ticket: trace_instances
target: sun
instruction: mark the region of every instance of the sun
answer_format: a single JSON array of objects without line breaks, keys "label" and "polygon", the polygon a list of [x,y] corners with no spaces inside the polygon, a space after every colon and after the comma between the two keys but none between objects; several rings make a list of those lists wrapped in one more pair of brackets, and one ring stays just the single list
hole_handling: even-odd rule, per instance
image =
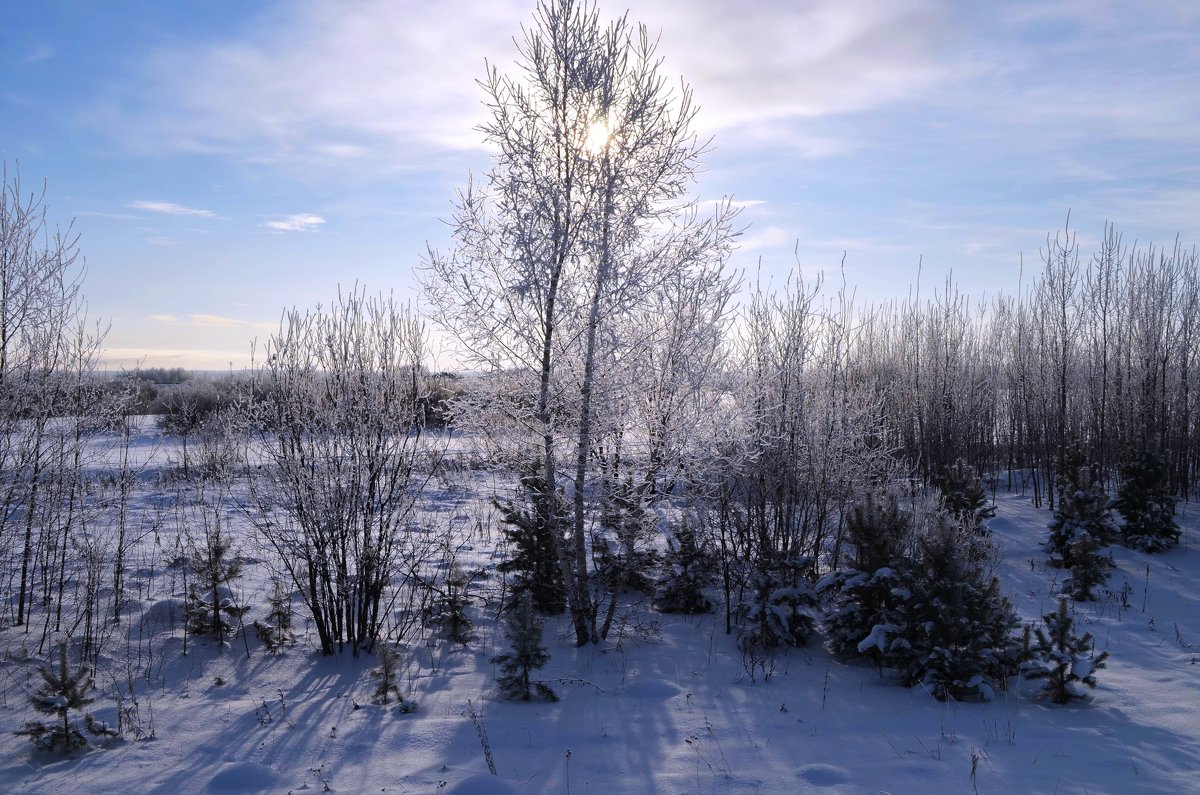
[{"label": "sun", "polygon": [[606,119],[598,119],[589,126],[587,136],[585,143],[585,148],[590,152],[596,154],[603,152],[608,146],[611,140],[611,131]]}]

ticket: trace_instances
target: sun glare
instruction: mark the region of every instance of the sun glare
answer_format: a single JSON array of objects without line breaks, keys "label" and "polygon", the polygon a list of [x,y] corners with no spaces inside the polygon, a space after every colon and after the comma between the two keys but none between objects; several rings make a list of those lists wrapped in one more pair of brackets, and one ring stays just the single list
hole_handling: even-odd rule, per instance
[{"label": "sun glare", "polygon": [[606,120],[601,119],[594,122],[590,125],[585,145],[588,151],[592,153],[600,153],[604,151],[610,142],[611,134],[608,124]]}]

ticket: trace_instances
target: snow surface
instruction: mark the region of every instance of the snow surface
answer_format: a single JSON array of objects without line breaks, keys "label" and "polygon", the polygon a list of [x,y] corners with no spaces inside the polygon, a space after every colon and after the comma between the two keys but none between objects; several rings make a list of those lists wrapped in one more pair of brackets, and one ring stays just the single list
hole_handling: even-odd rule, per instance
[{"label": "snow surface", "polygon": [[[1033,699],[1040,683],[1015,680],[990,703],[939,703],[921,688],[905,689],[871,666],[838,662],[819,643],[779,656],[769,681],[750,681],[732,637],[724,636],[718,616],[667,616],[633,604],[624,611],[624,635],[597,647],[574,648],[567,619],[547,622],[546,641],[553,657],[542,675],[561,695],[558,703],[514,703],[495,700],[493,655],[508,651],[490,601],[472,607],[477,639],[465,648],[432,636],[403,647],[401,687],[418,708],[410,714],[370,703],[372,656],[321,658],[311,638],[277,656],[264,651],[252,636],[221,649],[210,641],[190,637],[184,655],[178,595],[160,590],[137,603],[146,615],[122,626],[132,637],[154,633],[153,658],[136,661],[141,716],[153,715],[154,739],[126,739],[63,757],[48,755],[10,733],[0,747],[0,793],[227,793],[325,791],[348,793],[930,793],[1179,793],[1200,791],[1200,569],[1194,517],[1183,516],[1183,546],[1158,557],[1115,548],[1116,567],[1102,600],[1076,606],[1079,623],[1112,655],[1089,702],[1063,707]],[[990,522],[1004,554],[999,571],[1004,589],[1028,621],[1054,609],[1062,572],[1046,566],[1040,546],[1050,514],[1015,493],[998,497],[998,516]],[[3,725],[10,731],[38,716],[27,702],[39,679],[31,660],[21,656],[37,644],[36,633],[12,627],[0,633]],[[468,533],[487,504],[494,476],[478,472],[473,487],[449,486],[431,494],[428,507]],[[94,717],[116,726],[113,687],[125,678],[123,663],[107,657],[98,676]],[[265,614],[267,585],[251,573],[238,586],[254,607],[246,622]],[[480,712],[498,775],[490,776],[467,701]],[[468,543],[486,553],[486,538],[468,537]]]}]

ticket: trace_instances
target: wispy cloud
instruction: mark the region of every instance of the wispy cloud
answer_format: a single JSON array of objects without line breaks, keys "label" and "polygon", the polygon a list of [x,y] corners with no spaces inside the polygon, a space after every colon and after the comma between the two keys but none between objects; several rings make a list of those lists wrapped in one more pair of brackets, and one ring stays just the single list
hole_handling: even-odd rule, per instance
[{"label": "wispy cloud", "polygon": [[119,220],[139,220],[139,216],[133,214],[123,213],[111,213],[96,211],[85,211],[76,212],[76,217],[92,217]]},{"label": "wispy cloud", "polygon": [[[138,94],[108,96],[100,112],[115,129],[147,148],[223,154],[255,162],[311,165],[315,162],[362,161],[390,170],[430,166],[430,153],[480,148],[483,136],[474,128],[485,118],[478,81],[487,63],[511,72],[520,23],[529,24],[530,4],[524,0],[473,3],[468,14],[457,3],[397,4],[391,0],[366,0],[354,4],[325,0],[300,4],[276,3],[238,37],[155,53],[141,68],[146,77]],[[666,75],[682,74],[693,87],[702,111],[699,123],[704,134],[736,128],[741,133],[722,145],[770,141],[816,158],[845,151],[847,142],[812,128],[812,119],[876,108],[910,98],[952,71],[940,56],[949,39],[945,12],[935,0],[819,0],[803,3],[770,0],[740,5],[721,0],[699,0],[685,5],[669,0],[646,0],[629,16],[659,37]],[[627,10],[618,0],[602,0],[601,13],[611,19]]]},{"label": "wispy cloud", "polygon": [[262,226],[277,231],[310,231],[326,223],[325,219],[320,216],[309,213],[302,213],[288,216],[284,219],[265,222]]},{"label": "wispy cloud", "polygon": [[740,251],[746,252],[794,245],[796,238],[780,227],[764,227],[759,229],[752,229],[739,239],[738,247]]},{"label": "wispy cloud", "polygon": [[153,201],[139,201],[131,201],[127,206],[131,208],[157,213],[179,216],[186,216],[208,218],[213,218],[217,217],[215,213],[209,210],[192,208],[171,202]]},{"label": "wispy cloud", "polygon": [[[722,129],[737,128],[773,137],[785,137],[799,130],[777,124],[782,119],[808,119],[867,110],[904,100],[945,78],[949,70],[944,61],[945,33],[950,21],[940,4],[923,0],[846,0],[797,3],[784,0],[739,4],[718,0],[702,0],[684,5],[662,0],[641,6],[630,17],[644,22],[655,35],[661,30],[660,48],[672,71],[678,69],[693,86],[703,110],[702,123]],[[620,13],[614,1],[608,13]]]},{"label": "wispy cloud", "polygon": [[187,315],[185,320],[173,314],[162,313],[149,315],[147,319],[161,323],[198,328],[219,328],[234,329],[239,328],[269,331],[278,329],[278,323],[254,321],[214,314],[196,313]]},{"label": "wispy cloud", "polygon": [[102,367],[110,369],[127,369],[162,366],[167,367],[181,366],[191,369],[214,370],[223,370],[231,366],[236,369],[246,367],[250,361],[248,345],[247,349],[233,350],[190,348],[109,347],[102,351],[100,363]]},{"label": "wispy cloud", "polygon": [[263,330],[273,330],[278,328],[278,323],[251,321],[212,314],[190,314],[191,325],[199,327],[244,328],[251,328]]},{"label": "wispy cloud", "polygon": [[26,64],[32,65],[44,62],[49,60],[56,55],[54,48],[46,44],[38,44],[29,51],[24,60]]}]

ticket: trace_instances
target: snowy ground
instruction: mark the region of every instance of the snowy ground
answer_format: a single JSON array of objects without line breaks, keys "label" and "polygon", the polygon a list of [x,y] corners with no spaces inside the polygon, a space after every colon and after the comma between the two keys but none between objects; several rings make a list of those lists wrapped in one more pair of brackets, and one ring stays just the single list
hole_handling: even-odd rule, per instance
[{"label": "snowy ground", "polygon": [[[139,710],[155,736],[58,758],[33,751],[29,742],[8,733],[33,716],[24,695],[33,685],[33,666],[18,655],[31,641],[14,627],[0,634],[4,742],[0,743],[0,792],[208,793],[313,791],[415,793],[972,793],[1175,793],[1200,791],[1200,570],[1196,517],[1184,515],[1184,546],[1166,555],[1149,556],[1117,548],[1110,598],[1078,607],[1078,619],[1112,655],[1091,703],[1061,707],[1034,700],[1035,685],[1017,681],[990,704],[939,703],[920,689],[903,689],[870,667],[839,663],[817,644],[780,656],[771,680],[752,682],[715,616],[677,618],[631,606],[620,642],[576,650],[565,620],[546,629],[552,660],[543,672],[561,696],[559,703],[509,703],[495,699],[493,655],[508,650],[493,621],[494,605],[473,607],[478,638],[465,648],[437,638],[405,648],[403,687],[419,708],[409,715],[370,703],[372,658],[320,658],[309,641],[272,656],[251,636],[224,649],[193,637],[184,656],[181,635],[162,616],[179,607],[166,593],[140,603],[148,618],[122,629],[155,636],[152,659],[138,660]],[[1038,545],[1049,516],[1018,495],[1001,495],[992,528],[1003,546],[1002,582],[1023,617],[1031,620],[1054,607],[1058,571],[1045,567]],[[459,491],[439,490],[432,510],[469,527],[479,507]],[[116,723],[112,696],[101,691],[92,711],[97,718]],[[471,704],[480,718],[499,775],[489,775]],[[261,587],[246,583],[255,618],[265,607]],[[125,676],[110,669],[99,685]]]}]

